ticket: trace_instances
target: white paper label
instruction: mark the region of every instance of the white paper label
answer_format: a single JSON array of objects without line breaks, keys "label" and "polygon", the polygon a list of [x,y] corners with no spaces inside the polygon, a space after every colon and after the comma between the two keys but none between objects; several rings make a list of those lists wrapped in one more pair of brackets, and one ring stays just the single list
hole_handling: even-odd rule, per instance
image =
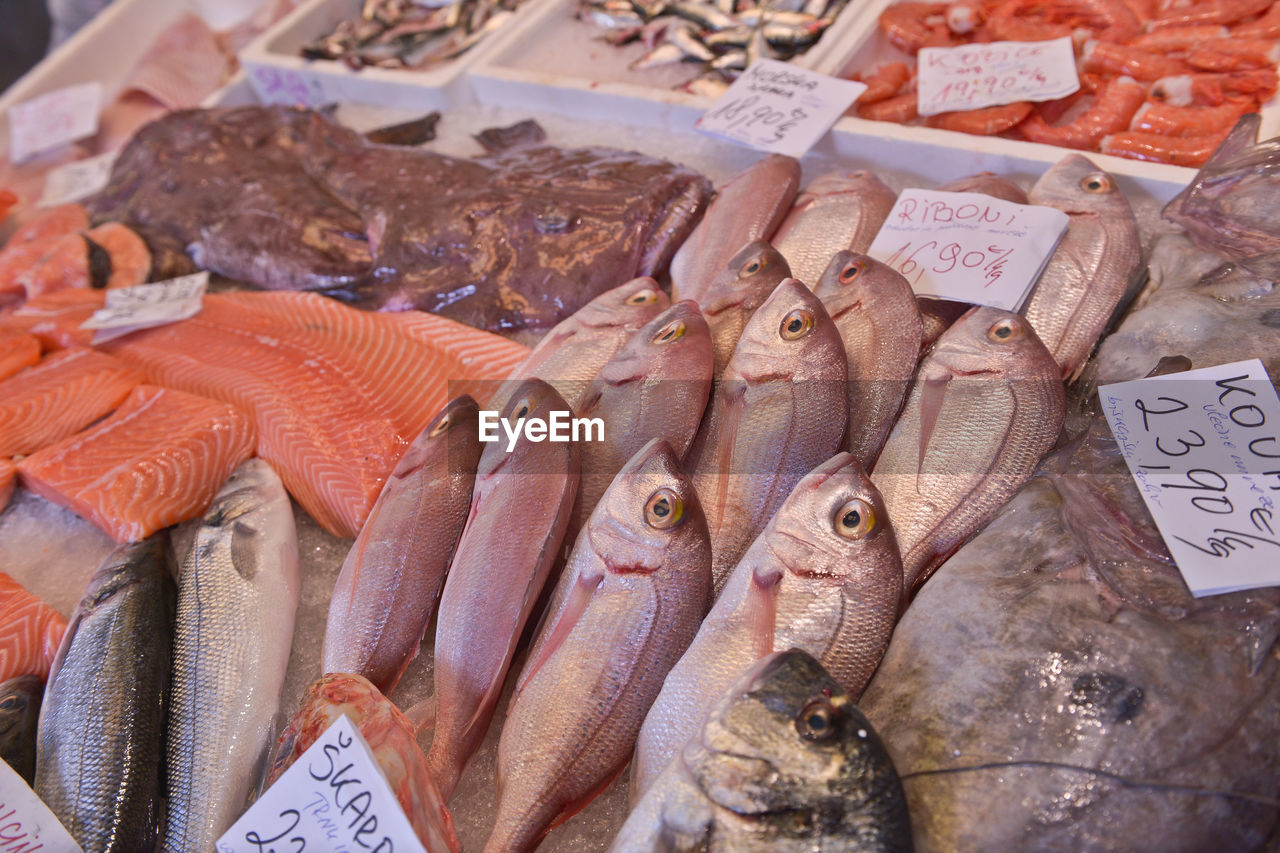
[{"label": "white paper label", "polygon": [[1068,215],[1048,206],[1016,204],[979,193],[960,193],[908,188],[902,192],[867,253],[905,275],[918,295],[985,305],[1012,311],[1018,310],[1070,222]]},{"label": "white paper label", "polygon": [[8,111],[10,130],[9,158],[16,164],[37,154],[92,135],[97,132],[103,92],[102,83],[93,82],[74,85],[42,95],[12,107]]},{"label": "white paper label", "polygon": [[341,717],[305,752],[280,777],[217,842],[217,853],[262,853],[266,851],[313,851],[364,850],[382,853],[425,853],[362,735],[345,715]]},{"label": "white paper label", "polygon": [[1099,387],[1101,406],[1120,449],[1163,538],[1192,593],[1198,597],[1280,584],[1280,524],[1275,503],[1280,494],[1280,401],[1260,360],[1254,360]]},{"label": "white paper label", "polygon": [[695,124],[695,128],[702,132],[727,138],[765,151],[801,157],[821,138],[866,88],[865,84],[827,76],[776,60],[761,59],[748,68]]},{"label": "white paper label", "polygon": [[162,325],[195,316],[200,311],[209,276],[207,270],[162,282],[107,290],[104,307],[98,310],[80,327],[96,331],[92,342],[96,344],[111,340],[141,329]]},{"label": "white paper label", "polygon": [[256,66],[248,69],[250,81],[260,100],[265,103],[318,108],[335,100],[326,98],[323,86],[318,77],[295,70],[277,68],[262,66]]},{"label": "white paper label", "polygon": [[921,48],[918,54],[918,113],[928,116],[950,111],[969,110],[1024,101],[1047,101],[1064,97],[1080,89],[1071,37],[1064,38],[1034,42],[998,42],[965,45],[949,48]]},{"label": "white paper label", "polygon": [[80,201],[101,191],[108,183],[117,152],[111,152],[78,161],[50,170],[46,175],[43,193],[39,205],[47,207]]},{"label": "white paper label", "polygon": [[0,760],[0,850],[46,850],[52,853],[80,853],[81,849],[57,819],[20,776],[6,763]]}]

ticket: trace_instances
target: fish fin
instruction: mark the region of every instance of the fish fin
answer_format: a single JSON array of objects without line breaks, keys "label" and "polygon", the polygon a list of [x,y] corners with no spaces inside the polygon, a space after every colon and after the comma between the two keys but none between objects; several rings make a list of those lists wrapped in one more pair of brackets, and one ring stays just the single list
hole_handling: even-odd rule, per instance
[{"label": "fish fin", "polygon": [[547,636],[547,640],[542,644],[537,658],[528,663],[519,677],[513,698],[518,697],[527,683],[560,647],[576,625],[604,577],[603,573],[588,575],[579,575],[574,584],[558,620]]},{"label": "fish fin", "polygon": [[432,695],[418,702],[403,710],[403,714],[409,721],[413,727],[415,736],[428,728],[434,728],[436,719],[437,707],[437,699],[434,693]]},{"label": "fish fin", "polygon": [[565,805],[548,826],[542,837],[559,826],[565,823],[588,805],[597,797],[612,786],[618,779],[627,766],[629,755],[603,777],[602,781],[580,797]]},{"label": "fish fin", "polygon": [[784,572],[774,566],[763,570],[759,568],[753,571],[748,591],[746,608],[748,629],[753,643],[753,658],[758,659],[765,657],[774,651],[777,611],[777,592]]},{"label": "fish fin", "polygon": [[1262,116],[1258,113],[1250,113],[1241,117],[1233,128],[1205,162],[1201,168],[1200,174],[1225,164],[1236,157],[1247,152],[1257,144]]},{"label": "fish fin", "polygon": [[723,410],[723,418],[717,438],[717,444],[721,450],[716,460],[716,489],[713,503],[715,518],[714,525],[709,524],[712,530],[719,530],[723,523],[731,486],[730,475],[733,461],[736,433],[744,405],[745,383],[741,383],[727,394],[728,400]]},{"label": "fish fin", "polygon": [[923,379],[921,398],[921,419],[919,441],[919,451],[917,477],[923,472],[923,465],[931,438],[941,411],[952,376],[948,374],[942,377],[931,377]]}]

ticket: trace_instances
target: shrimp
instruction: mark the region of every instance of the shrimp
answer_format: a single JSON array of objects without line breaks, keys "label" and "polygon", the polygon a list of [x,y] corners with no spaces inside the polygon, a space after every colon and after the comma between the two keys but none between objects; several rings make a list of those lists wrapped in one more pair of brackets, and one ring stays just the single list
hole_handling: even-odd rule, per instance
[{"label": "shrimp", "polygon": [[1122,45],[1098,41],[1085,44],[1082,66],[1084,70],[1106,75],[1125,75],[1138,80],[1151,81],[1183,72],[1187,68],[1179,61],[1161,54]]},{"label": "shrimp", "polygon": [[1277,72],[1270,69],[1255,70],[1229,73],[1206,73],[1178,75],[1157,80],[1151,90],[1152,99],[1176,106],[1218,106],[1237,96],[1252,96],[1259,102],[1266,102],[1277,90]]},{"label": "shrimp", "polygon": [[945,21],[948,28],[953,34],[960,36],[968,36],[976,32],[985,20],[985,11],[980,0],[960,0],[949,5],[945,13]]},{"label": "shrimp", "polygon": [[1275,38],[1280,37],[1280,2],[1275,2],[1261,17],[1253,21],[1237,25],[1232,28],[1232,34],[1239,37],[1256,38]]},{"label": "shrimp", "polygon": [[1280,57],[1280,48],[1275,39],[1250,39],[1237,37],[1203,44],[1190,50],[1186,57],[1187,64],[1203,71],[1228,72],[1269,68],[1274,68]]},{"label": "shrimp", "polygon": [[905,123],[918,118],[918,95],[914,92],[909,92],[871,104],[859,105],[857,115],[862,118],[879,121],[887,121]]},{"label": "shrimp", "polygon": [[9,213],[19,203],[19,197],[14,193],[6,189],[0,189],[0,222],[3,222],[7,217]]},{"label": "shrimp", "polygon": [[1155,30],[1171,27],[1181,27],[1200,24],[1230,24],[1263,12],[1272,4],[1273,0],[1201,0],[1192,5],[1182,8],[1168,10],[1150,21],[1149,28]]},{"label": "shrimp", "polygon": [[1163,29],[1143,34],[1129,42],[1130,46],[1144,50],[1162,53],[1181,52],[1206,42],[1225,38],[1229,31],[1224,25],[1196,25]]},{"label": "shrimp", "polygon": [[1005,0],[990,13],[987,31],[995,40],[1036,41],[1071,36],[1076,28],[1085,28],[1094,32],[1100,40],[1121,42],[1129,40],[1141,32],[1142,24],[1133,11],[1119,0]]},{"label": "shrimp", "polygon": [[1145,87],[1128,77],[1120,77],[1110,81],[1094,98],[1090,107],[1066,125],[1058,126],[1049,125],[1039,114],[1031,114],[1018,127],[1019,132],[1030,141],[1078,149],[1093,150],[1104,136],[1126,129],[1134,115],[1146,100]]},{"label": "shrimp", "polygon": [[885,100],[899,93],[902,88],[911,78],[912,72],[904,62],[890,62],[877,67],[873,72],[862,79],[868,88],[858,97],[855,103],[862,105],[874,103]]},{"label": "shrimp", "polygon": [[1172,137],[1160,134],[1138,131],[1127,131],[1104,137],[1100,147],[1101,153],[1128,158],[1196,167],[1201,166],[1230,132],[1232,126],[1228,125],[1218,132],[1198,136]]},{"label": "shrimp", "polygon": [[1145,103],[1135,115],[1129,129],[1180,137],[1202,135],[1220,127],[1233,127],[1239,118],[1253,109],[1256,103],[1250,98],[1237,98],[1218,106],[1175,106],[1165,103]]},{"label": "shrimp", "polygon": [[1032,110],[1031,102],[1017,102],[1011,104],[994,106],[973,110],[942,113],[926,117],[926,124],[931,127],[977,135],[993,135],[1006,131],[1023,121]]},{"label": "shrimp", "polygon": [[947,46],[951,44],[950,32],[947,27],[945,16],[948,6],[944,3],[900,2],[885,8],[879,19],[879,26],[885,36],[892,44],[908,54],[915,55],[922,46]]}]

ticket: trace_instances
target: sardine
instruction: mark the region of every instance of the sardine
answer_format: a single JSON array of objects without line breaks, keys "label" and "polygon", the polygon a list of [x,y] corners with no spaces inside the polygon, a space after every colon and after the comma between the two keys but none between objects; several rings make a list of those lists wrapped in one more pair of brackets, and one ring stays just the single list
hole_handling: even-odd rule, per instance
[{"label": "sardine", "polygon": [[793,275],[811,287],[815,285],[833,255],[842,250],[866,252],[896,200],[896,194],[870,171],[860,170],[848,173],[833,172],[819,176],[798,196],[793,207],[773,238],[773,243],[789,262]]},{"label": "sardine", "polygon": [[631,813],[612,845],[611,853],[650,853],[678,850],[808,853],[839,850],[872,853],[907,853],[913,849],[910,820],[902,785],[881,739],[841,686],[807,653],[794,649],[771,655],[749,669],[720,700],[696,737],[662,774]]},{"label": "sardine", "polygon": [[922,362],[904,408],[872,470],[872,478],[883,495],[903,553],[904,589],[910,595],[967,539],[982,527],[1030,476],[1040,460],[1058,438],[1065,414],[1065,395],[1056,362],[1024,317],[987,307],[977,307],[949,327]]},{"label": "sardine", "polygon": [[632,800],[637,800],[699,728],[716,700],[753,662],[779,649],[798,648],[817,656],[843,689],[856,698],[872,675],[888,643],[902,598],[902,562],[882,498],[853,456],[841,452],[803,478],[736,567],[686,653],[672,669],[644,722],[633,763]]},{"label": "sardine", "polygon": [[498,752],[499,805],[496,825],[485,849],[496,852],[531,849],[550,827],[585,804],[622,770],[628,759],[645,714],[668,672],[694,635],[711,599],[710,548],[705,519],[691,483],[681,468],[679,455],[663,440],[648,442],[617,476],[596,509],[559,582],[544,623],[523,670],[504,726]]},{"label": "sardine", "polygon": [[703,299],[707,289],[743,245],[755,240],[768,240],[790,209],[796,195],[800,178],[800,164],[795,158],[770,153],[722,185],[701,221],[673,257],[670,270],[673,299],[694,299],[705,307]]},{"label": "sardine", "polygon": [[212,850],[216,841],[239,817],[265,766],[290,654],[301,583],[297,539],[290,499],[276,473],[262,459],[252,458],[241,465],[220,489],[204,516],[180,570],[173,656],[172,690],[166,740],[167,815],[162,849],[175,852]]},{"label": "sardine", "polygon": [[745,25],[708,34],[704,39],[704,43],[713,48],[728,48],[735,47],[740,48],[745,47],[750,38],[753,28]]},{"label": "sardine", "polygon": [[841,333],[848,363],[849,417],[844,447],[867,469],[871,469],[900,411],[921,351],[923,327],[917,300],[907,280],[895,270],[866,255],[846,251],[837,253],[814,288]]},{"label": "sardine", "polygon": [[819,299],[795,279],[785,279],[748,322],[713,397],[688,461],[709,525],[713,551],[713,576],[717,595],[736,564],[802,476],[838,452],[847,419],[847,366],[839,333]]},{"label": "sardine", "polygon": [[581,481],[565,543],[571,546],[607,488],[624,465],[652,438],[664,438],[682,460],[696,435],[711,389],[713,365],[712,343],[707,325],[695,303],[681,300],[636,333],[593,382],[581,407],[580,418],[599,418],[603,423],[603,436],[581,443]]},{"label": "sardine", "polygon": [[747,65],[747,58],[745,50],[733,50],[715,58],[710,64],[710,68],[719,71],[741,71],[746,69]]},{"label": "sardine", "polygon": [[680,27],[671,27],[667,34],[668,43],[673,44],[682,51],[687,59],[702,62],[710,62],[716,55],[698,39],[695,28],[690,24]]},{"label": "sardine", "polygon": [[35,791],[84,851],[154,851],[160,820],[161,770],[175,592],[168,562],[167,536],[162,533],[116,549],[95,572],[70,622],[52,669],[39,719]]},{"label": "sardine", "polygon": [[569,410],[563,398],[548,384],[534,378],[523,382],[502,413],[499,440],[488,445],[482,454],[468,517],[441,596],[434,650],[434,675],[436,706],[435,733],[428,758],[431,774],[447,802],[466,763],[484,738],[518,641],[561,548],[578,487],[580,459],[579,444],[572,442],[533,442],[523,435],[511,445],[505,433],[526,419],[549,420],[552,412]]},{"label": "sardine", "polygon": [[630,70],[643,70],[660,66],[683,62],[688,58],[684,51],[676,45],[669,42],[664,42],[628,66]]},{"label": "sardine", "polygon": [[728,363],[749,319],[783,280],[790,277],[790,269],[781,254],[768,243],[761,241],[754,241],[742,247],[717,274],[699,300],[711,332],[715,363],[715,377],[721,376]]},{"label": "sardine", "polygon": [[481,452],[478,429],[478,407],[470,397],[463,396],[451,401],[413,442],[396,465],[343,564],[330,602],[322,656],[323,672],[359,673],[385,693],[390,693],[416,654],[433,612],[467,516]]},{"label": "sardine", "polygon": [[38,676],[25,675],[10,679],[0,684],[0,757],[30,785],[34,779],[38,717],[45,684]]},{"label": "sardine", "polygon": [[1134,214],[1114,178],[1080,154],[1069,154],[1047,172],[1033,186],[1029,196],[1033,203],[1055,207],[1071,216],[1068,228],[1031,294],[1023,312],[1061,367],[1063,377],[1075,379],[1125,296],[1141,264],[1142,248]]},{"label": "sardine", "polygon": [[721,11],[713,5],[699,0],[673,0],[668,7],[668,11],[676,15],[692,22],[702,29],[714,31],[730,28],[740,24],[740,20],[734,16]]}]

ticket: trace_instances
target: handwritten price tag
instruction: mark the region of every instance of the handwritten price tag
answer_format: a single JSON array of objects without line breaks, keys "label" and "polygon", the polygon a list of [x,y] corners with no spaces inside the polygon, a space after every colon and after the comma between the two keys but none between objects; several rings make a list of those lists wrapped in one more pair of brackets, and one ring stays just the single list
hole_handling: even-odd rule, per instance
[{"label": "handwritten price tag", "polygon": [[117,152],[111,152],[78,161],[50,170],[46,175],[43,193],[38,206],[49,207],[79,201],[100,192],[108,183]]},{"label": "handwritten price tag", "polygon": [[259,98],[265,103],[318,108],[326,105],[333,100],[326,97],[322,83],[315,76],[294,70],[260,66],[255,66],[248,70],[250,82]]},{"label": "handwritten price tag", "polygon": [[1101,405],[1120,449],[1163,538],[1192,593],[1198,597],[1280,584],[1280,522],[1275,503],[1280,494],[1280,402],[1260,359],[1099,387]]},{"label": "handwritten price tag", "polygon": [[296,852],[307,851],[362,850],[426,853],[358,729],[343,715],[280,777],[216,843],[217,853],[262,853],[267,850]]},{"label": "handwritten price tag", "polygon": [[866,88],[865,84],[829,77],[776,60],[761,59],[746,70],[695,124],[695,128],[702,132],[727,138],[762,150],[799,157],[804,155],[830,128]]},{"label": "handwritten price tag", "polygon": [[62,853],[80,853],[81,849],[53,814],[21,777],[7,763],[0,760],[0,841],[5,842],[5,850],[47,850]]},{"label": "handwritten price tag", "polygon": [[965,45],[952,48],[922,48],[918,54],[918,113],[926,116],[951,111],[968,110],[1023,101],[1045,101],[1058,99],[1079,90],[1079,84],[1071,37],[1035,42],[999,42]]},{"label": "handwritten price tag", "polygon": [[12,107],[8,111],[10,130],[9,158],[12,162],[19,163],[37,154],[92,135],[97,132],[103,92],[102,84],[93,82],[71,86],[48,93]]},{"label": "handwritten price tag", "polygon": [[96,330],[92,343],[97,344],[143,329],[174,322],[194,316],[201,310],[203,296],[208,284],[209,274],[203,271],[163,282],[106,290],[105,305],[82,324],[81,328]]},{"label": "handwritten price tag", "polygon": [[991,306],[1011,311],[1019,308],[1066,229],[1069,219],[1065,213],[1050,207],[1017,204],[977,193],[959,193],[907,188],[900,195],[867,254],[902,272],[918,295]]}]

